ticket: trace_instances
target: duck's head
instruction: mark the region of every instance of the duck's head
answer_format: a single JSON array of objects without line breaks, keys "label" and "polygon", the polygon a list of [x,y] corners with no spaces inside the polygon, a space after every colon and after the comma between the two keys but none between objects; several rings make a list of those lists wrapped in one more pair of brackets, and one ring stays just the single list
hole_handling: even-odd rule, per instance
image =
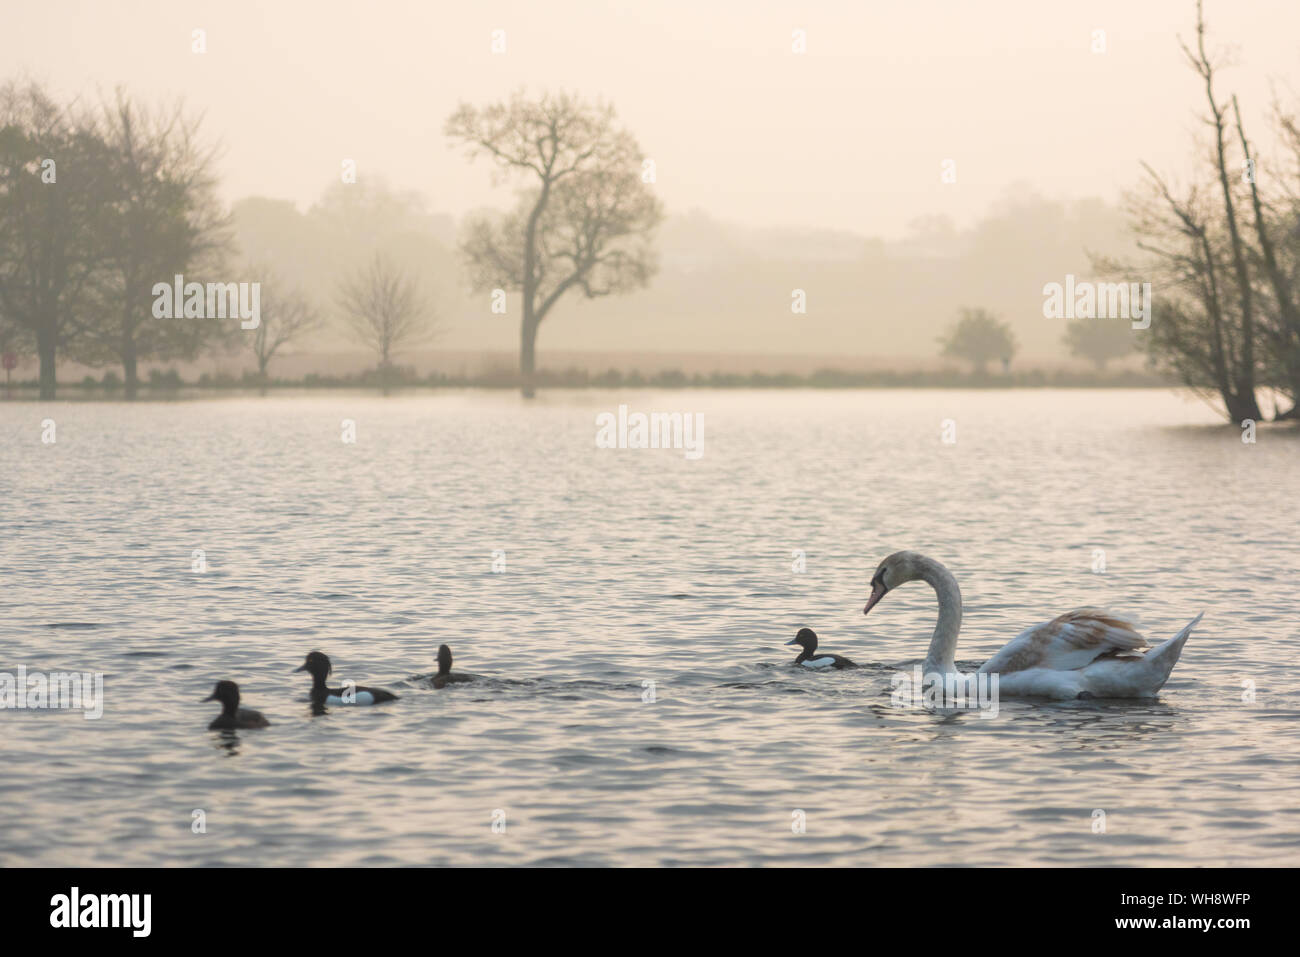
[{"label": "duck's head", "polygon": [[306,655],[305,662],[294,671],[305,671],[312,675],[314,679],[322,680],[332,672],[332,666],[330,660],[325,654],[318,651],[314,651]]},{"label": "duck's head", "polygon": [[203,701],[219,701],[227,709],[237,708],[240,697],[240,693],[236,683],[228,680],[221,680],[216,683],[213,692]]},{"label": "duck's head", "polygon": [[797,633],[795,637],[785,644],[788,645],[798,645],[811,652],[817,647],[818,639],[816,634],[812,629],[806,628],[802,628]]},{"label": "duck's head", "polygon": [[450,672],[453,660],[451,651],[448,645],[442,644],[439,648],[437,658],[439,674],[446,674]]},{"label": "duck's head", "polygon": [[904,583],[921,577],[922,564],[925,559],[919,553],[905,550],[893,553],[880,562],[871,580],[871,592],[863,612],[865,616],[883,598],[886,593]]}]

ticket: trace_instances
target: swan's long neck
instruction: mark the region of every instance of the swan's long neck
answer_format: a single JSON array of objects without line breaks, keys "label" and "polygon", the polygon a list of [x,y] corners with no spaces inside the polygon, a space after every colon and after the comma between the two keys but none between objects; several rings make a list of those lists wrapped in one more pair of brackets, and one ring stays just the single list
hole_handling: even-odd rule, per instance
[{"label": "swan's long neck", "polygon": [[936,561],[926,558],[917,566],[918,577],[930,584],[935,590],[939,605],[939,615],[926,658],[925,672],[955,673],[955,653],[962,615],[962,599],[956,579],[945,567]]}]

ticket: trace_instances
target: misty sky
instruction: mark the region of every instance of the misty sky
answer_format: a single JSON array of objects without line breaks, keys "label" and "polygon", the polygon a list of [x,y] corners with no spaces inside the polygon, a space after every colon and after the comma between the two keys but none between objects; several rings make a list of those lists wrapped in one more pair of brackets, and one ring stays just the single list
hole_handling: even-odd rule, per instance
[{"label": "misty sky", "polygon": [[[1112,200],[1138,177],[1138,157],[1166,170],[1185,170],[1201,92],[1176,47],[1175,32],[1191,37],[1193,0],[1050,2],[1027,0],[808,3],[774,2],[447,2],[372,0],[364,3],[152,0],[6,0],[0,52],[6,75],[25,70],[66,95],[121,84],[147,98],[181,96],[206,112],[206,130],[224,141],[223,192],[228,200],[252,194],[292,199],[305,209],[338,176],[342,157],[356,158],[361,176],[380,171],[395,187],[421,190],[435,209],[458,216],[475,207],[507,203],[485,164],[472,166],[448,145],[440,129],[459,98],[484,103],[517,89],[564,88],[610,99],[658,168],[658,187],[671,213],[699,207],[716,217],[744,224],[842,228],[892,239],[918,216],[945,214],[965,226],[1013,183],[1025,182],[1058,199],[1095,195]],[[1295,0],[1209,1],[1208,20],[1220,43],[1233,43],[1240,65],[1226,74],[1261,141],[1270,81],[1295,77],[1300,6]],[[956,159],[958,184],[940,183],[940,161]],[[194,27],[207,30],[207,54],[189,52]],[[807,30],[808,54],[790,53],[794,29]],[[1107,53],[1089,52],[1094,28],[1106,30]],[[506,30],[507,53],[490,52],[491,31]]]}]

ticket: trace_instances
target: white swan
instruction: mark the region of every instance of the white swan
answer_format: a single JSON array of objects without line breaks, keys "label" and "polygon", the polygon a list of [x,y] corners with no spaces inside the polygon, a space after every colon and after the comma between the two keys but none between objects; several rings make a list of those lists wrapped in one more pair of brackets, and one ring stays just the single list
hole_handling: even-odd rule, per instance
[{"label": "white swan", "polygon": [[[1172,638],[1152,648],[1127,620],[1085,607],[1025,630],[984,663],[975,674],[998,674],[998,694],[1069,699],[1081,697],[1129,698],[1154,696],[1166,682],[1193,627],[1202,619],[1200,614]],[[901,551],[884,558],[875,572],[864,614],[868,614],[887,592],[916,578],[931,584],[939,599],[939,615],[924,665],[924,674],[955,675],[968,682],[975,676],[959,676],[954,661],[963,603],[955,577],[940,563],[916,552]]]}]

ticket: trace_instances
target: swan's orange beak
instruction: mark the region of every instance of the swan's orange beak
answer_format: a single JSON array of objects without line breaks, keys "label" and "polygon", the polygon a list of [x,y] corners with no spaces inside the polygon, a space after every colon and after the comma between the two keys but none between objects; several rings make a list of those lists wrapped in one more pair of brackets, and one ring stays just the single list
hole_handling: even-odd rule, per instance
[{"label": "swan's orange beak", "polygon": [[872,591],[863,611],[864,615],[868,614],[871,610],[881,599],[886,594],[887,590],[882,581],[878,581],[872,585]]}]

